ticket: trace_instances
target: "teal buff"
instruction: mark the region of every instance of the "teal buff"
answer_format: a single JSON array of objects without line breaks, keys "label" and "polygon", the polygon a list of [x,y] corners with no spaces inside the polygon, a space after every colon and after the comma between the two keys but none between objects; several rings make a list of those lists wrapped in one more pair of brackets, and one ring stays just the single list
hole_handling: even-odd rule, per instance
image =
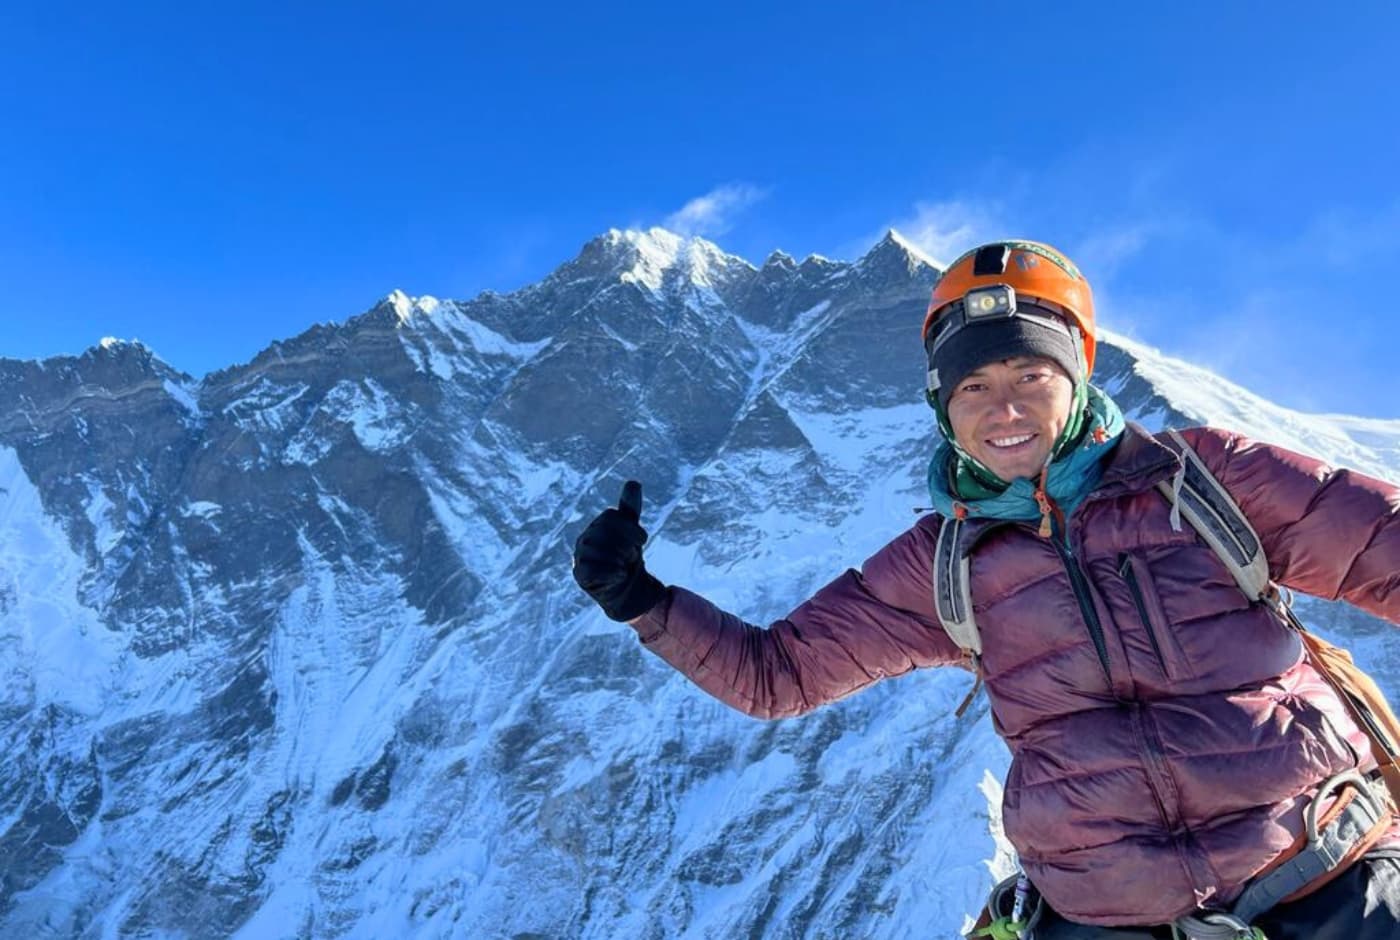
[{"label": "teal buff", "polygon": [[[1090,422],[1076,446],[1050,463],[1047,490],[1049,496],[1067,517],[1100,480],[1103,462],[1119,439],[1125,427],[1123,415],[1113,400],[1090,384],[1087,396]],[[1035,498],[1036,483],[1026,478],[1016,478],[1001,492],[974,498],[960,498],[952,490],[950,469],[953,461],[961,459],[946,438],[939,444],[929,464],[928,483],[933,508],[941,514],[950,517],[955,514],[955,505],[964,506],[970,516],[1011,520],[1035,520],[1041,518],[1041,510]]]}]

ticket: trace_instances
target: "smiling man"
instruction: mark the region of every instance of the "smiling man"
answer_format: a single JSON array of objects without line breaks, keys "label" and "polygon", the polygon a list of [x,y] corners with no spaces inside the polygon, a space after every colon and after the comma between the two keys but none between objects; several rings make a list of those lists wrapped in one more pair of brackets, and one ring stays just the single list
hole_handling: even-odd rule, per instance
[{"label": "smiling man", "polygon": [[1054,940],[1379,940],[1400,937],[1400,847],[1392,798],[1378,772],[1395,758],[1361,728],[1378,715],[1349,708],[1297,628],[1275,585],[1347,602],[1400,623],[1400,488],[1226,431],[1202,428],[1155,436],[1126,424],[1114,401],[1090,384],[1095,355],[1095,315],[1089,285],[1068,258],[1038,242],[1001,242],[974,249],[951,264],[935,286],[923,325],[930,403],[942,435],[927,474],[934,512],[766,629],[746,622],[681,587],[662,585],[642,564],[641,485],[629,481],[617,508],[601,512],[576,541],[573,575],[611,618],[629,622],[645,646],[724,702],[761,719],[794,716],[916,667],[969,664],[985,686],[996,728],[1013,754],[1002,803],[1006,834],[1020,855],[1022,907],[1003,891],[989,907],[976,935]]}]

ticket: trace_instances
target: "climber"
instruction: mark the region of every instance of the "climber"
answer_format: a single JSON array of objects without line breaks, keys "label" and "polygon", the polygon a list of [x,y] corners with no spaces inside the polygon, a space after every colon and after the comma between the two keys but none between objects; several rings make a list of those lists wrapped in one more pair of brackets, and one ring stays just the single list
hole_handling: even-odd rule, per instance
[{"label": "climber", "polygon": [[766,720],[798,715],[915,668],[958,664],[974,670],[1012,759],[1004,791],[1004,825],[1022,867],[1014,917],[1003,890],[978,925],[978,935],[1073,940],[1191,937],[1197,940],[1391,940],[1400,935],[1400,828],[1365,719],[1308,647],[1284,598],[1290,590],[1346,602],[1400,624],[1400,487],[1223,430],[1202,427],[1156,436],[1126,422],[1113,399],[1090,383],[1095,357],[1095,317],[1090,286],[1065,255],[1041,243],[1009,241],[980,246],[951,263],[934,287],[922,330],[928,365],[927,395],[941,436],[927,475],[934,511],[767,628],[751,625],[680,586],[666,586],[644,568],[641,486],[629,480],[617,506],[599,514],[576,540],[573,575],[610,618],[629,623],[645,646],[721,701]]}]

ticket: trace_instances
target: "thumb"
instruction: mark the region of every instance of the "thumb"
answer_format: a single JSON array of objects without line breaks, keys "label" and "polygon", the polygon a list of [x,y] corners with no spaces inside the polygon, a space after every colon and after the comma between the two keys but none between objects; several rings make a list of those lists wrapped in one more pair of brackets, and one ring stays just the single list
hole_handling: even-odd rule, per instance
[{"label": "thumb", "polygon": [[633,480],[627,480],[623,487],[617,509],[634,522],[639,522],[643,503],[642,486],[640,482]]}]

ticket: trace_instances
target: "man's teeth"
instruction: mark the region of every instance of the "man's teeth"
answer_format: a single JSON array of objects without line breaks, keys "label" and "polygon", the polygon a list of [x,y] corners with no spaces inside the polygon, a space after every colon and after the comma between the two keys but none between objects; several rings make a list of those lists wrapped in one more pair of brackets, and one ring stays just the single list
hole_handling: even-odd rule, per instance
[{"label": "man's teeth", "polygon": [[1015,446],[1030,440],[1034,437],[1034,434],[1026,434],[1017,436],[1004,438],[992,439],[991,442],[994,446],[1001,447],[1008,447]]}]

